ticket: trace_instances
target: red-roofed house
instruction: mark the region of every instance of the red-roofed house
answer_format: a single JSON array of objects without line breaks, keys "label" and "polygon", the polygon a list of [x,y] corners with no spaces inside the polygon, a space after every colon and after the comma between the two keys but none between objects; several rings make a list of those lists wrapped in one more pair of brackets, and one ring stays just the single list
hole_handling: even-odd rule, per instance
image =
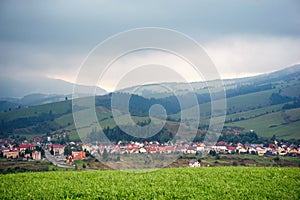
[{"label": "red-roofed house", "polygon": [[34,150],[35,148],[36,147],[32,144],[20,144],[19,147],[19,151],[21,152],[25,152],[26,149]]},{"label": "red-roofed house", "polygon": [[227,150],[229,154],[232,154],[236,152],[236,147],[232,146],[227,146]]},{"label": "red-roofed house", "polygon": [[73,151],[72,153],[72,157],[74,160],[78,159],[82,159],[86,157],[86,156],[84,151],[76,152],[78,151]]},{"label": "red-roofed house", "polygon": [[55,156],[60,156],[64,154],[64,150],[65,146],[57,144],[53,144],[50,146],[53,151]]}]

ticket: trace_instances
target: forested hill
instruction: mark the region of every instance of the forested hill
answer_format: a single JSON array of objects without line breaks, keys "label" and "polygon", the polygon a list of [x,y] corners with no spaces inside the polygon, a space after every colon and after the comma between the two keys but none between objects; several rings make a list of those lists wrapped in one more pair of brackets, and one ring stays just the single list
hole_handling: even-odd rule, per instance
[{"label": "forested hill", "polygon": [[[300,87],[300,65],[270,74],[246,79],[224,80],[226,90],[227,104],[227,109],[226,126],[228,130],[241,130],[243,133],[253,129],[260,135],[270,137],[275,134],[283,138],[291,138],[300,139],[298,132],[300,125],[299,103]],[[50,135],[58,131],[68,130],[72,139],[78,138],[74,124],[72,113],[72,103],[69,99],[60,102],[52,103],[24,108],[15,108],[5,112],[0,113],[0,122],[1,120],[0,133],[0,137],[26,137],[31,138],[37,135],[41,136]],[[152,90],[151,97],[146,95],[142,96],[135,94],[131,96],[129,104],[129,110],[134,121],[138,123],[142,123],[148,120],[149,108],[155,104],[160,104],[165,108],[168,115],[167,121],[175,126],[178,121],[187,119],[180,119],[181,112],[189,112],[189,109],[194,109],[195,103],[191,100],[193,94],[188,91],[179,93],[184,102],[182,102],[183,107],[181,108],[177,97],[173,95],[163,95],[158,92],[155,96]],[[112,94],[101,96],[97,96],[95,101],[98,119],[101,126],[106,127],[114,128],[115,123],[112,117],[111,108],[111,98]],[[196,89],[197,104],[200,104],[201,120],[200,127],[209,124],[210,112],[210,96],[208,88]],[[129,94],[119,92],[114,94],[120,98],[126,99]],[[82,127],[87,133],[91,133],[91,128],[87,127]],[[173,128],[167,127],[171,133]],[[84,108],[81,112],[85,112]]]}]

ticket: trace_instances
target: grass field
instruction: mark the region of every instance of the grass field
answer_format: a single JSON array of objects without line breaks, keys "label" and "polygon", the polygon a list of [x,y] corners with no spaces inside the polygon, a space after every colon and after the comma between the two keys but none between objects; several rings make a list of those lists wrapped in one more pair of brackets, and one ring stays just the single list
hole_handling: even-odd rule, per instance
[{"label": "grass field", "polygon": [[146,173],[129,173],[118,171],[82,171],[31,173],[27,173],[0,175],[1,180],[0,187],[0,199],[299,199],[300,193],[299,187],[300,181],[300,168],[262,168],[240,167],[212,167],[210,168],[187,168],[163,169]]},{"label": "grass field", "polygon": [[[273,89],[269,90],[253,93],[237,96],[229,98],[226,99],[227,103],[227,110],[233,111],[236,112],[244,112],[250,110],[259,106],[266,106],[269,102],[269,98],[271,94],[276,90]],[[210,102],[208,103],[200,104],[199,107],[201,116],[206,117],[210,116],[211,108],[211,104]],[[169,116],[174,119],[179,119],[181,114],[181,112],[178,113]],[[189,108],[182,111],[183,112],[189,113],[193,113],[192,111],[198,106],[190,108]],[[216,103],[217,104],[221,101],[217,100]],[[188,117],[191,114],[187,114]],[[192,118],[195,116],[191,116]]]},{"label": "grass field", "polygon": [[291,138],[297,139],[299,138],[300,116],[300,110],[298,107],[297,109],[293,109],[285,111],[285,115],[289,118],[290,122],[286,122],[286,121],[283,116],[282,112],[277,112],[271,113],[254,118],[226,124],[226,125],[231,126],[245,127],[245,131],[254,130],[261,136],[266,137],[272,137],[272,135],[276,135],[279,138],[293,139]]},{"label": "grass field", "polygon": [[14,110],[7,112],[1,112],[0,115],[0,120],[8,121],[13,120],[18,118],[29,117],[37,116],[41,114],[42,113],[49,113],[50,111],[55,115],[59,115],[65,113],[72,108],[71,101],[60,101],[62,102],[58,102],[40,105],[27,108],[20,109]]}]

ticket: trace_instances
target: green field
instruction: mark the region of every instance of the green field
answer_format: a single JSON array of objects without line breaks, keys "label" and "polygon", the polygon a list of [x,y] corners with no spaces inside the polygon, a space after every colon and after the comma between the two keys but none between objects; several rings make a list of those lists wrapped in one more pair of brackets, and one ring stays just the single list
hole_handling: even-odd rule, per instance
[{"label": "green field", "polygon": [[[260,106],[262,107],[268,105],[270,95],[276,90],[268,90],[264,91],[253,93],[237,96],[229,98],[226,99],[227,103],[226,107],[227,111],[229,110],[232,112],[243,112],[251,110]],[[211,104],[210,102],[208,103],[200,104],[199,107],[200,111],[200,115],[204,117],[210,117],[211,108]],[[183,112],[187,113],[186,115],[192,117],[190,118],[194,118],[194,116],[190,116],[189,112],[190,113],[194,113],[192,111],[199,106],[194,106],[196,107],[189,108],[182,111]],[[179,113],[171,115],[169,116],[174,119],[179,119],[181,114],[180,111]],[[217,104],[222,101],[218,100],[215,103]]]},{"label": "green field", "polygon": [[31,173],[24,173],[4,175],[0,175],[1,180],[0,187],[0,199],[299,199],[300,168],[262,168],[240,167],[212,167],[210,168],[187,168],[163,169],[146,173],[129,173],[118,171],[82,171]]},{"label": "green field", "polygon": [[0,119],[4,121],[4,122],[20,118],[27,117],[32,117],[37,116],[42,113],[49,113],[50,111],[54,114],[52,115],[58,115],[63,114],[67,112],[72,110],[72,106],[71,101],[60,101],[62,102],[58,102],[46,104],[25,108],[14,110],[7,112],[0,112]]},{"label": "green field", "polygon": [[[233,126],[244,127],[245,131],[254,130],[260,135],[264,137],[272,137],[272,135],[276,135],[278,138],[295,139],[299,138],[300,116],[300,109],[298,108],[296,109],[287,110],[284,115],[282,112],[280,112],[268,113],[268,114],[253,118],[232,123],[225,124],[229,126]],[[288,119],[284,119],[284,116],[288,117]]]}]

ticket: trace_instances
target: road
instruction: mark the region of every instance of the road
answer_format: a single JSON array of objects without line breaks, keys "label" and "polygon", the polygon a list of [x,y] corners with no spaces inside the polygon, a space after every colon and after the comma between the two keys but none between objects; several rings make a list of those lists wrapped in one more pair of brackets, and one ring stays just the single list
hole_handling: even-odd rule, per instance
[{"label": "road", "polygon": [[63,164],[58,162],[53,155],[52,156],[48,150],[44,149],[45,153],[45,155],[46,159],[50,161],[53,165],[60,167],[72,169],[74,168],[74,166],[68,165]]}]

